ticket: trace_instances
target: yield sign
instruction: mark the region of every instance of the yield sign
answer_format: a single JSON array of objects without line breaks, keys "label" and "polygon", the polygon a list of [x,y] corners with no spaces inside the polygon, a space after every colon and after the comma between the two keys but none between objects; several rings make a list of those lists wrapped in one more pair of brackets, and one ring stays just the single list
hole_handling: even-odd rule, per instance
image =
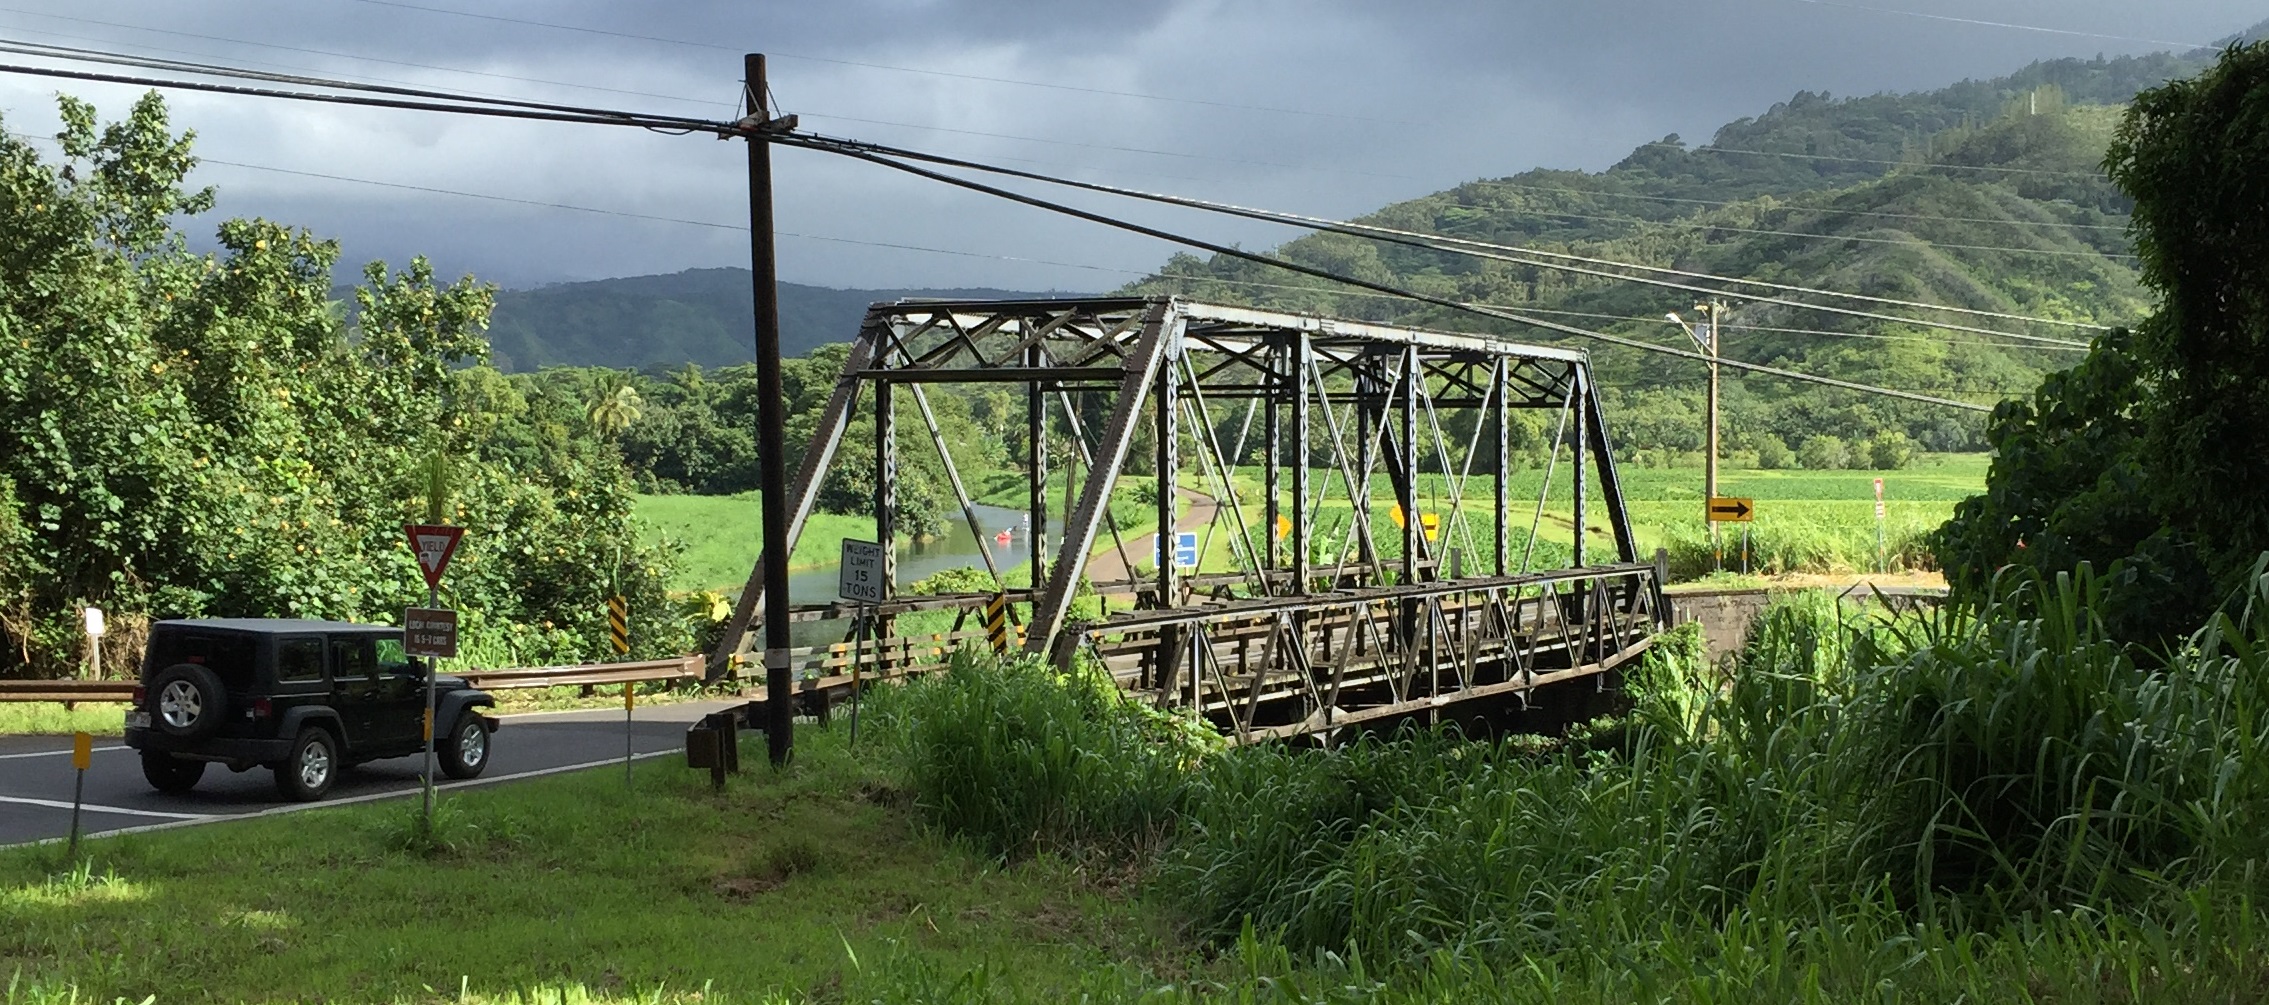
[{"label": "yield sign", "polygon": [[431,589],[437,589],[440,580],[464,532],[462,527],[443,525],[412,524],[403,526],[412,550]]}]

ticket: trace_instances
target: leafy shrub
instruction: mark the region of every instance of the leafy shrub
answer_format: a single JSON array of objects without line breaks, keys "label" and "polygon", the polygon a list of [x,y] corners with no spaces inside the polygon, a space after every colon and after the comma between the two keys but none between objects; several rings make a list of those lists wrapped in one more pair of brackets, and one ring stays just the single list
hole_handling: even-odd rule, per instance
[{"label": "leafy shrub", "polygon": [[1767,470],[1782,470],[1795,467],[1797,463],[1795,453],[1777,437],[1766,434],[1762,434],[1757,437],[1757,463],[1759,468]]},{"label": "leafy shrub", "polygon": [[951,656],[947,670],[877,694],[872,711],[926,817],[1005,857],[1021,857],[1043,848],[1142,847],[1164,835],[1183,799],[1187,767],[1209,746],[1221,742],[1210,730],[1140,705],[1093,669],[1062,675],[1034,656],[1004,660],[966,647]]},{"label": "leafy shrub", "polygon": [[1904,432],[1895,429],[1880,431],[1866,443],[1867,465],[1875,470],[1885,471],[1902,469],[1911,465],[1914,457],[1913,445]]},{"label": "leafy shrub", "polygon": [[1849,464],[1849,451],[1843,439],[1829,435],[1815,435],[1805,439],[1796,451],[1797,458],[1802,467],[1815,470],[1828,470],[1846,468]]}]

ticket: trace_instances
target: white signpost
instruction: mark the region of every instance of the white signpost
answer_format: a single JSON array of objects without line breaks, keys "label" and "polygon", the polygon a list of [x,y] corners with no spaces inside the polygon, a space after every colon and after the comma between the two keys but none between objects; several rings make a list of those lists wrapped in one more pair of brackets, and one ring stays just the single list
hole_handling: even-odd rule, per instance
[{"label": "white signpost", "polygon": [[846,539],[842,541],[839,574],[839,597],[861,604],[877,604],[882,602],[885,594],[884,573],[884,548],[878,543]]},{"label": "white signpost", "polygon": [[106,631],[105,616],[101,609],[89,606],[83,609],[85,634],[89,637],[90,675],[93,679],[101,679],[101,640]]},{"label": "white signpost", "polygon": [[[407,524],[403,527],[413,554],[429,587],[429,608],[405,610],[405,653],[426,656],[426,697],[424,721],[424,808],[427,824],[431,823],[434,786],[435,750],[435,698],[436,658],[454,658],[456,651],[456,611],[438,608],[438,584],[463,535],[463,527],[435,524]],[[445,631],[439,624],[446,618]]]},{"label": "white signpost", "polygon": [[1884,524],[1886,513],[1884,498],[1884,479],[1878,477],[1873,480],[1875,497],[1875,515],[1877,523],[1878,561],[1878,573],[1887,572],[1887,556],[1885,552],[1885,541]]},{"label": "white signpost", "polygon": [[873,629],[873,617],[870,605],[880,604],[886,599],[888,582],[885,573],[885,551],[880,543],[846,539],[842,541],[839,571],[839,597],[859,605],[855,617],[852,644],[851,665],[852,677],[850,741],[854,745],[857,741],[861,684],[860,673],[863,644],[866,634]]}]

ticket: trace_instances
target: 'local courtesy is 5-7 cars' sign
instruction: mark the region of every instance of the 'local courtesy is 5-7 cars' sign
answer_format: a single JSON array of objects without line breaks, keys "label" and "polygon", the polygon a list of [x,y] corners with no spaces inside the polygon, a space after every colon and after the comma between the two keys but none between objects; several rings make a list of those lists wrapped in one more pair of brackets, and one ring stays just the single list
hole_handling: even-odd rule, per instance
[{"label": "'local courtesy is 5-7 cars' sign", "polygon": [[407,655],[415,657],[454,658],[457,653],[457,612],[449,609],[408,608],[404,613],[404,649]]}]

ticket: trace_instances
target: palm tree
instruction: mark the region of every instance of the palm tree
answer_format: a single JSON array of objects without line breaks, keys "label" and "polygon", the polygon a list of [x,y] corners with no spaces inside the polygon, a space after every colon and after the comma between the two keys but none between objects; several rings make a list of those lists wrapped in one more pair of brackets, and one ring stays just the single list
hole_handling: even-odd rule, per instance
[{"label": "palm tree", "polygon": [[593,399],[587,411],[587,416],[593,427],[602,436],[609,439],[616,438],[640,418],[642,403],[630,373],[621,371],[607,371],[594,385]]}]

